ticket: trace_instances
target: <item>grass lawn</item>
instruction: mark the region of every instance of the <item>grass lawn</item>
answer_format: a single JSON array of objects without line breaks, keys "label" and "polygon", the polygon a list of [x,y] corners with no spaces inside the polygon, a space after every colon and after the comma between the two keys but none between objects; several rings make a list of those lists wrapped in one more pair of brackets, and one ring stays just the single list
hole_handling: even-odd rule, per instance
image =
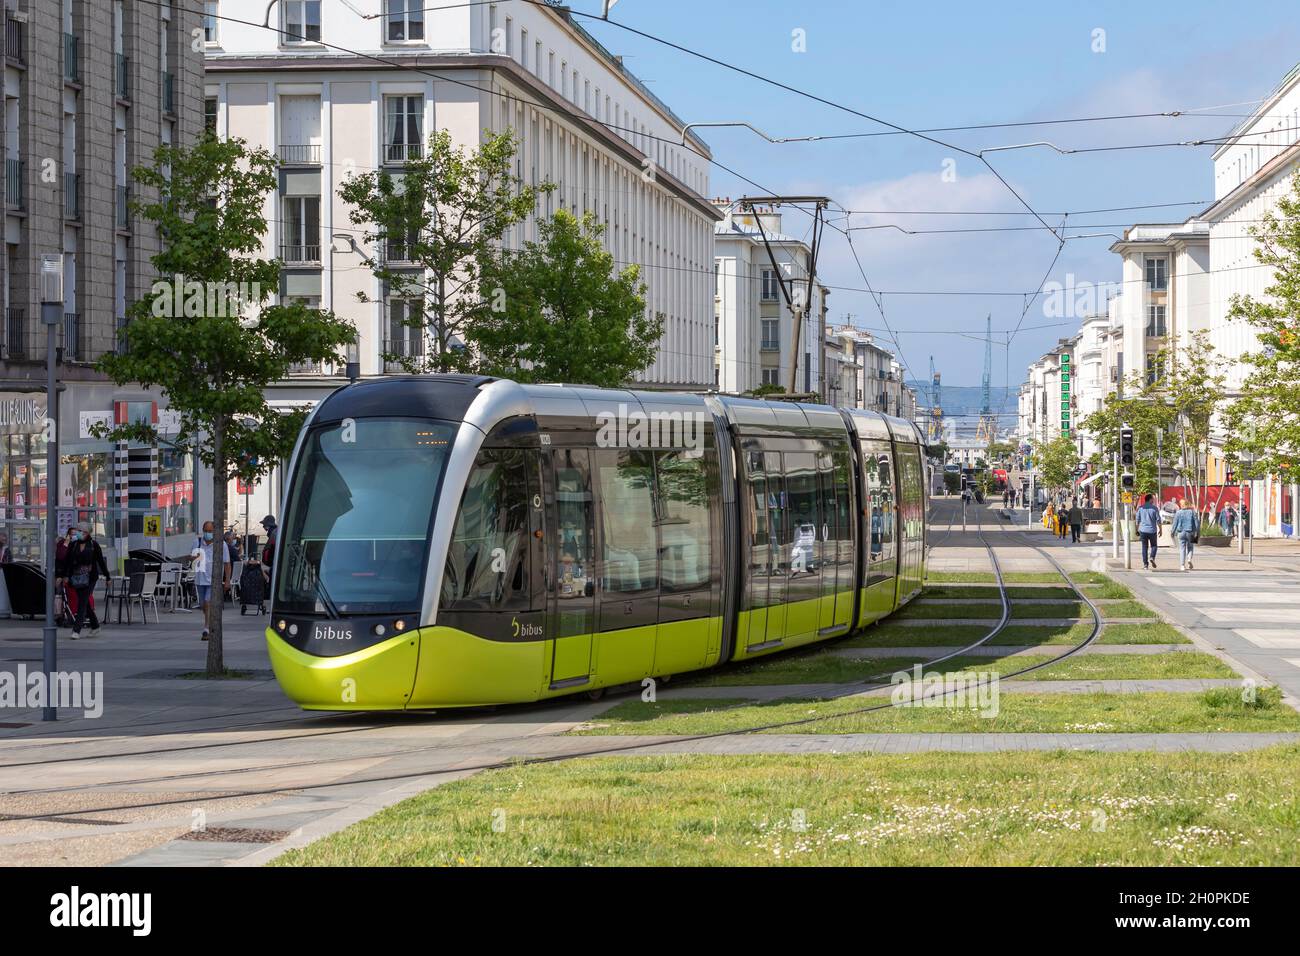
[{"label": "grass lawn", "polygon": [[[852,647],[961,646],[974,643],[993,626],[965,625],[908,626],[886,622],[839,642],[833,646]],[[1060,625],[1030,625],[1010,624],[988,643],[998,645],[1071,644],[1082,642],[1091,631],[1091,622]],[[1107,624],[1098,643],[1111,644],[1186,644],[1191,642],[1171,625],[1162,622],[1146,624]]]},{"label": "grass lawn", "polygon": [[[965,599],[981,598],[989,601],[998,601],[999,592],[996,585],[944,585],[926,586],[920,598]],[[1007,592],[1009,599],[1077,599],[1076,593],[1068,587],[1032,586],[1007,586]]]},{"label": "grass lawn", "polygon": [[[925,658],[870,658],[846,657],[825,651],[815,653],[762,659],[754,662],[707,672],[688,680],[692,686],[752,686],[794,684],[848,683],[886,678],[899,671],[909,672],[914,664],[923,663]],[[1024,675],[1025,679],[1046,680],[1107,679],[1230,678],[1236,674],[1213,655],[1197,652],[1170,652],[1162,654],[1075,655],[1049,667]],[[950,659],[933,669],[937,672],[972,670],[1002,674],[1049,661],[1061,651],[1055,653],[1004,657],[964,656]]]},{"label": "grass lawn", "polygon": [[723,756],[706,755],[611,757],[501,769],[446,784],[394,805],[359,823],[276,860],[272,866],[613,865],[1079,865],[1300,865],[1300,800],[1294,788],[1300,747],[1284,746],[1244,754],[1057,753]]},{"label": "grass lawn", "polygon": [[1144,604],[1133,600],[1120,600],[1108,603],[1101,603],[1097,606],[1103,618],[1108,619],[1135,618],[1156,618],[1157,614]]},{"label": "grass lawn", "polygon": [[996,584],[996,576],[991,572],[977,572],[929,571],[926,576],[927,582],[940,583],[991,583]]},{"label": "grass lawn", "polygon": [[922,601],[912,601],[890,617],[897,619],[939,620],[948,619],[965,619],[997,621],[1001,617],[1002,607],[1000,603],[963,604],[953,605]]},{"label": "grass lawn", "polygon": [[982,716],[980,709],[930,706],[895,707],[838,717],[880,703],[866,698],[841,698],[833,700],[790,699],[758,703],[735,699],[707,700],[671,699],[650,703],[634,700],[621,702],[576,733],[628,735],[647,734],[683,735],[731,731],[817,716],[828,718],[771,731],[775,733],[825,734],[935,732],[967,733],[1094,732],[1137,733],[1249,731],[1300,731],[1300,714],[1281,702],[1280,690],[1271,687],[1258,691],[1254,703],[1244,703],[1238,690],[1230,688],[1194,693],[1105,694],[1010,694],[1000,697],[996,716]]}]

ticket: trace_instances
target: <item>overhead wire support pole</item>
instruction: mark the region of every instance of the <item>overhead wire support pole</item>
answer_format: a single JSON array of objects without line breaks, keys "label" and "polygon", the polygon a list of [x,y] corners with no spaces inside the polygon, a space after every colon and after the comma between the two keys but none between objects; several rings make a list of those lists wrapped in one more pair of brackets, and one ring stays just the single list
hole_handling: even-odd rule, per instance
[{"label": "overhead wire support pole", "polygon": [[[800,343],[803,322],[811,308],[821,234],[825,224],[823,214],[830,202],[829,197],[805,196],[767,196],[763,197],[744,197],[739,202],[740,209],[753,213],[754,218],[783,297],[792,315],[793,328],[788,395],[798,394],[797,379]],[[787,286],[756,204],[765,204],[775,207],[785,204],[811,203],[814,207],[806,287],[806,293],[798,303]],[[791,288],[796,280],[792,275],[789,281]]]}]

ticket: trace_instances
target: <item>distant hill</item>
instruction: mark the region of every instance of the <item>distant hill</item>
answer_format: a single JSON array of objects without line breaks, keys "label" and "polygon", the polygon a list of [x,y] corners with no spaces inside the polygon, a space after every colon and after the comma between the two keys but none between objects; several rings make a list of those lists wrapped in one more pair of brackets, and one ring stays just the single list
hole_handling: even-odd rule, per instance
[{"label": "distant hill", "polygon": [[[953,416],[962,415],[977,415],[981,412],[982,398],[982,386],[963,386],[949,385],[945,383],[941,388],[941,404],[945,415]],[[1012,387],[990,386],[990,399],[993,412],[1011,416],[1017,414],[1019,385]],[[910,380],[909,384],[916,390],[918,404],[928,407],[930,403],[928,384]]]}]

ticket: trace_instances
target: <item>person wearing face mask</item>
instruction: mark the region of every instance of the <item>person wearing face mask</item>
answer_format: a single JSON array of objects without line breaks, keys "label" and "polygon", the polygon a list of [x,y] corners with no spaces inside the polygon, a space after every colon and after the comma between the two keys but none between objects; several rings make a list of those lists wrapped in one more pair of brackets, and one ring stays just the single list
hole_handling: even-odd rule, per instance
[{"label": "person wearing face mask", "polygon": [[73,526],[70,532],[70,540],[61,569],[56,568],[56,573],[66,581],[75,598],[75,615],[71,637],[74,641],[80,638],[82,626],[88,618],[91,626],[89,637],[98,637],[100,625],[92,604],[92,595],[100,575],[108,582],[110,575],[102,550],[93,537],[89,523],[82,522]]},{"label": "person wearing face mask", "polygon": [[[214,522],[206,521],[202,526],[202,534],[191,554],[195,576],[195,583],[204,617],[204,627],[200,638],[205,641],[209,639],[209,629],[207,625],[207,613],[213,589],[212,571],[213,567]],[[228,585],[233,561],[229,545],[223,539],[222,544],[224,551],[222,570],[223,588]]]}]

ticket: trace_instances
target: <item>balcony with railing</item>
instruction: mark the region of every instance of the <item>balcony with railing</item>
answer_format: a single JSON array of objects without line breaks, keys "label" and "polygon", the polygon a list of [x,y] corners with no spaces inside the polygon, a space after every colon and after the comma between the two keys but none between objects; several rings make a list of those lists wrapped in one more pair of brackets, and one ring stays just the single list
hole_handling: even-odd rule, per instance
[{"label": "balcony with railing", "polygon": [[404,372],[407,368],[408,364],[423,357],[424,353],[423,342],[417,332],[416,336],[410,339],[387,339],[382,342],[384,368],[384,372]]},{"label": "balcony with railing", "polygon": [[161,103],[162,111],[166,114],[175,114],[174,93],[174,75],[168,71],[161,74]]},{"label": "balcony with railing", "polygon": [[129,58],[118,52],[115,56],[115,91],[117,99],[129,99]]},{"label": "balcony with railing", "polygon": [[119,184],[116,188],[116,228],[123,231],[130,230],[130,191],[128,186]]},{"label": "balcony with railing", "polygon": [[779,351],[780,346],[779,339],[762,338],[760,346],[761,351]]},{"label": "balcony with railing", "polygon": [[26,351],[26,331],[25,310],[18,308],[5,308],[4,337],[4,358],[8,360],[21,360],[27,358]]},{"label": "balcony with railing", "polygon": [[422,145],[418,142],[409,144],[393,143],[386,144],[384,148],[385,162],[391,164],[398,164],[419,159],[422,154]]},{"label": "balcony with railing", "polygon": [[6,157],[5,170],[5,203],[7,208],[17,210],[24,210],[24,162],[12,157]]},{"label": "balcony with railing", "polygon": [[78,220],[80,216],[79,191],[79,175],[74,173],[64,173],[64,217],[68,220]]},{"label": "balcony with railing", "polygon": [[25,63],[24,52],[24,24],[15,19],[6,10],[5,19],[5,55],[8,61],[19,64]]},{"label": "balcony with railing", "polygon": [[322,149],[321,144],[279,144],[278,149],[278,154],[282,165],[305,166],[319,166],[322,162]]},{"label": "balcony with railing", "polygon": [[304,265],[319,265],[321,261],[321,244],[296,244],[286,243],[281,245],[281,259],[285,264]]},{"label": "balcony with railing", "polygon": [[323,375],[322,363],[315,361],[294,362],[289,366],[288,373],[291,377],[313,377]]},{"label": "balcony with railing", "polygon": [[65,313],[63,318],[61,342],[63,362],[80,362],[87,361],[88,356],[83,337],[84,332],[79,313]]},{"label": "balcony with railing", "polygon": [[63,40],[63,52],[64,78],[66,82],[74,83],[79,82],[79,39],[75,34],[65,33]]}]

